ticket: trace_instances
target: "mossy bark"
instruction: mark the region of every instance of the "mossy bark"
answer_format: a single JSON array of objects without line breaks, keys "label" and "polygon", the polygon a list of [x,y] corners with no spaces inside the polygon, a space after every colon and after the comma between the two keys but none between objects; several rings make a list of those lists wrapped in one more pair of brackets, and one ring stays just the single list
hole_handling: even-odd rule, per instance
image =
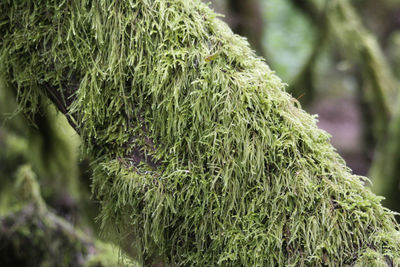
[{"label": "mossy bark", "polygon": [[5,217],[0,217],[0,240],[1,244],[0,253],[0,265],[6,266],[83,266],[86,256],[90,250],[90,246],[88,240],[81,240],[77,237],[72,228],[66,228],[65,225],[54,220],[55,216],[45,213],[38,213],[31,205],[18,213],[10,214]]},{"label": "mossy bark", "polygon": [[69,119],[81,136],[85,151],[91,157],[94,170],[93,193],[102,205],[101,220],[104,231],[127,249],[135,248],[142,262],[178,266],[216,266],[337,265],[400,264],[400,242],[398,228],[391,212],[381,206],[380,199],[364,187],[365,178],[352,175],[328,141],[328,135],[316,127],[316,119],[299,108],[298,102],[285,92],[283,83],[249,47],[247,41],[236,35],[205,5],[198,1],[175,0],[89,1],[43,1],[2,1],[0,7],[7,12],[0,14],[0,56],[6,67],[8,80],[17,89],[19,103],[28,112],[37,110],[37,104],[42,96],[48,96]]},{"label": "mossy bark", "polygon": [[[52,212],[46,205],[42,197],[39,185],[35,174],[29,165],[23,165],[17,171],[15,184],[12,191],[13,196],[12,206],[6,215],[0,215],[0,266],[98,266],[116,266],[120,264],[120,259],[116,252],[112,247],[93,238],[88,236],[65,220]],[[134,261],[129,263],[134,266]]]},{"label": "mossy bark", "polygon": [[[5,216],[0,216],[0,266],[91,266],[96,267],[107,266],[129,266],[122,263],[118,254],[118,248],[112,249],[111,246],[90,238],[78,230],[66,221],[49,211],[38,211],[34,205],[27,205],[18,212],[10,213]],[[133,266],[133,262],[129,263]]]}]

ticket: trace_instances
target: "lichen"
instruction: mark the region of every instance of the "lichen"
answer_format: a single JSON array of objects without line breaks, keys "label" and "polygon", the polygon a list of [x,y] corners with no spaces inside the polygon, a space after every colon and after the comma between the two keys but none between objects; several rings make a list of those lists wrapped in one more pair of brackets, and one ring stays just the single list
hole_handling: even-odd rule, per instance
[{"label": "lichen", "polygon": [[391,212],[381,206],[380,199],[363,186],[366,178],[353,175],[329,142],[329,135],[316,127],[316,118],[302,110],[296,100],[284,91],[284,84],[249,47],[245,39],[236,35],[201,1],[174,0],[76,1],[4,1],[0,2],[0,35],[1,59],[7,69],[7,76],[18,92],[19,105],[27,112],[36,111],[41,96],[49,95],[48,87],[56,88],[64,97],[69,117],[76,120],[83,143],[83,151],[93,159],[93,194],[102,204],[100,218],[104,230],[121,239],[133,235],[138,242],[145,263],[155,254],[163,255],[163,261],[176,266],[250,266],[345,265],[360,264],[374,260],[376,264],[388,262],[400,263],[399,233]]}]

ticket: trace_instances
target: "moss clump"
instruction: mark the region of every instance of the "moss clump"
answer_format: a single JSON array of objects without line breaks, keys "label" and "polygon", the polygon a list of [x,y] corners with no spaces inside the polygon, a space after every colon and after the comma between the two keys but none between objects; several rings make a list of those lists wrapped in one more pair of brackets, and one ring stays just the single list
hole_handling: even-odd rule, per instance
[{"label": "moss clump", "polygon": [[42,94],[54,99],[54,91],[63,96],[57,106],[67,107],[65,112],[72,122],[76,122],[84,144],[84,151],[92,157],[95,171],[93,193],[102,203],[101,221],[105,230],[122,239],[121,243],[134,242],[146,265],[154,255],[162,255],[160,261],[174,265],[211,266],[337,265],[400,263],[400,238],[392,213],[381,206],[380,199],[363,186],[366,178],[354,176],[330,144],[328,135],[316,127],[316,118],[301,110],[296,100],[284,92],[284,85],[261,59],[250,50],[246,40],[232,33],[207,6],[196,0],[68,1],[41,0],[37,1],[1,1],[0,8],[5,11],[0,16],[1,58],[7,69],[8,80],[17,88],[20,105],[27,111],[34,111]]},{"label": "moss clump", "polygon": [[41,195],[39,185],[36,179],[36,176],[29,165],[24,165],[19,168],[17,172],[17,176],[16,185],[18,198],[23,202],[32,204],[41,213],[45,211],[46,207]]},{"label": "moss clump", "polygon": [[42,198],[36,176],[29,165],[24,165],[18,169],[15,184],[15,190],[11,192],[14,196],[13,205],[14,212],[9,212],[5,215],[0,217],[0,266],[7,266],[94,266],[98,267],[105,266],[138,266],[135,262],[129,260],[121,261],[116,248],[88,236],[72,225],[68,222],[54,214],[46,205]]},{"label": "moss clump", "polygon": [[32,205],[28,205],[19,211],[0,218],[0,239],[1,243],[0,256],[0,265],[5,266],[84,266],[90,267],[115,266],[137,266],[133,261],[120,261],[117,248],[99,241],[94,241],[79,231],[75,229],[67,222],[48,211],[38,213],[36,208]]}]

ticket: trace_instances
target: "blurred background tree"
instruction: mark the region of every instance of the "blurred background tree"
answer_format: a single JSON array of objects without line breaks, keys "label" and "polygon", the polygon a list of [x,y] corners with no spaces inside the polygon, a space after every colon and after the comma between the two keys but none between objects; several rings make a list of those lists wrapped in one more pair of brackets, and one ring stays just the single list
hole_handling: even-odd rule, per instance
[{"label": "blurred background tree", "polygon": [[[383,203],[392,210],[400,211],[400,91],[398,86],[400,77],[400,0],[355,0],[351,1],[333,0],[252,0],[248,1],[232,0],[213,0],[212,4],[216,11],[224,15],[223,19],[230,25],[234,32],[247,37],[253,47],[289,86],[288,90],[300,101],[306,110],[319,115],[319,126],[332,135],[332,142],[354,173],[367,176],[373,180],[372,188],[374,192],[387,198]],[[86,160],[79,157],[79,139],[63,117],[50,107],[43,107],[30,123],[16,111],[15,96],[0,79],[0,218],[4,218],[19,208],[23,203],[15,198],[14,189],[17,172],[24,164],[29,164],[36,175],[46,207],[56,215],[95,239],[101,239],[94,219],[97,212],[97,205],[90,200],[90,169]]]}]

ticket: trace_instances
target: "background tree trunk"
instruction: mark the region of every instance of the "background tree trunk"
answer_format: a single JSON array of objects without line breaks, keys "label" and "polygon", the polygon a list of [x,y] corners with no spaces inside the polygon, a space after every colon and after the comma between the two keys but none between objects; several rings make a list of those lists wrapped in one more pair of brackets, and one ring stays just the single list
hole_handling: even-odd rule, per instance
[{"label": "background tree trunk", "polygon": [[227,22],[233,31],[238,34],[247,38],[252,48],[256,51],[259,56],[265,57],[264,47],[262,41],[264,26],[262,11],[260,0],[251,0],[247,1],[233,0],[212,0],[213,8],[219,13],[224,14],[223,20]]}]

